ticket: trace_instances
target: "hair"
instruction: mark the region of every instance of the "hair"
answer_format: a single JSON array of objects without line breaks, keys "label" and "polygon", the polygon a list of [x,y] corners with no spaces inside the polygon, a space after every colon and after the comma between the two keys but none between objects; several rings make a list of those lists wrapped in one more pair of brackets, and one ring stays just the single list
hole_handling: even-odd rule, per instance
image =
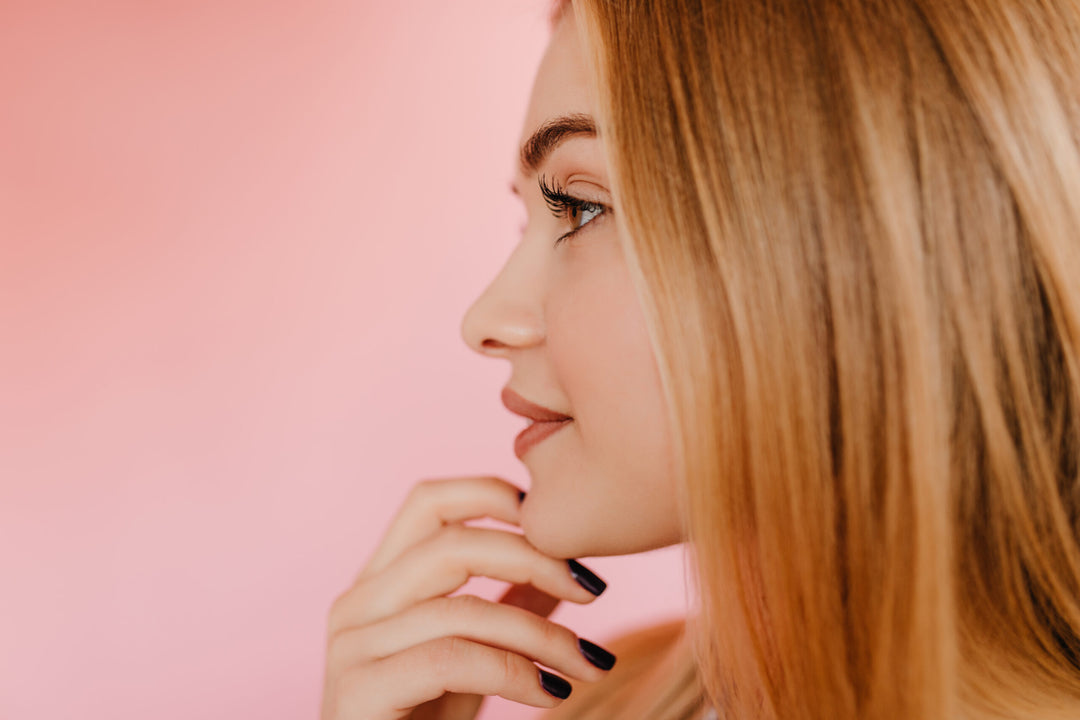
[{"label": "hair", "polygon": [[[694,646],[681,671],[646,682],[631,672],[626,687],[651,688],[653,703],[636,703],[641,718],[691,717],[706,701],[731,720],[1080,718],[1080,5],[1071,0],[572,0],[598,87],[598,123],[613,180],[614,209],[656,352],[676,443],[695,584]],[[586,697],[574,717],[635,717],[609,703]],[[694,700],[663,701],[665,691],[688,687]]]}]

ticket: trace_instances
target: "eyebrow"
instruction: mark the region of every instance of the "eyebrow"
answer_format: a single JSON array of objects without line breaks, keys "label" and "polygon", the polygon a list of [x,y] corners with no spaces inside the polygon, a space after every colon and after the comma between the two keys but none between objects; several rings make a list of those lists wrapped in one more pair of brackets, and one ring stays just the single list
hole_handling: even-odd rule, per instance
[{"label": "eyebrow", "polygon": [[533,174],[560,143],[574,136],[582,136],[597,137],[597,130],[593,118],[586,114],[571,114],[554,118],[541,125],[522,146],[520,152],[520,163],[523,174]]}]

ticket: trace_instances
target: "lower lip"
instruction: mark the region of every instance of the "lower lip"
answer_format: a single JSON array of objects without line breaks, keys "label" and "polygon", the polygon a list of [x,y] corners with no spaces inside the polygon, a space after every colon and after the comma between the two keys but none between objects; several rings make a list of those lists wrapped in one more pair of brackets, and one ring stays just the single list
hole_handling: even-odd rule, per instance
[{"label": "lower lip", "polygon": [[556,421],[535,422],[524,430],[514,439],[514,454],[520,459],[534,446],[556,432],[569,423],[570,419]]}]

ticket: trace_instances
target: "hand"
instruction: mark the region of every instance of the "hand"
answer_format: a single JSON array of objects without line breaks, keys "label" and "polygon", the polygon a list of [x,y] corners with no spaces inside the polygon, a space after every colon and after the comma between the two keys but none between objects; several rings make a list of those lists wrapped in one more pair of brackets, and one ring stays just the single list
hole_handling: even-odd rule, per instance
[{"label": "hand", "polygon": [[[546,618],[560,600],[590,603],[602,589],[565,562],[542,554],[517,533],[465,526],[465,521],[488,516],[515,525],[519,522],[519,489],[497,478],[476,477],[422,482],[410,494],[375,553],[350,589],[336,599],[330,611],[322,720],[393,720],[408,719],[472,720],[484,696],[495,694],[535,707],[554,708],[570,690],[568,683],[556,675],[538,670],[534,661],[575,679],[598,681],[615,658]],[[448,597],[474,575],[506,581],[514,585],[499,604],[469,595]]]}]

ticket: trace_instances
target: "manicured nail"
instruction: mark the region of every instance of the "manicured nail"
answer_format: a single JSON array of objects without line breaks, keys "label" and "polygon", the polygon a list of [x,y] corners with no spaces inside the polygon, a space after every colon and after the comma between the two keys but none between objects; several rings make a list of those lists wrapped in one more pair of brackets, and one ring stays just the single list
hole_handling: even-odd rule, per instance
[{"label": "manicured nail", "polygon": [[584,588],[595,596],[599,596],[607,587],[606,583],[588,569],[575,560],[571,559],[567,561],[571,573],[574,579]]},{"label": "manicured nail", "polygon": [[595,666],[603,670],[610,670],[614,665],[616,661],[616,656],[603,648],[587,640],[578,638],[578,643],[580,651],[589,662]]},{"label": "manicured nail", "polygon": [[518,497],[519,503],[523,502],[526,496],[526,492],[524,491],[520,491],[518,495]]},{"label": "manicured nail", "polygon": [[548,693],[560,699],[565,699],[571,694],[572,688],[571,684],[566,680],[559,676],[541,669],[539,672],[542,687]]}]

